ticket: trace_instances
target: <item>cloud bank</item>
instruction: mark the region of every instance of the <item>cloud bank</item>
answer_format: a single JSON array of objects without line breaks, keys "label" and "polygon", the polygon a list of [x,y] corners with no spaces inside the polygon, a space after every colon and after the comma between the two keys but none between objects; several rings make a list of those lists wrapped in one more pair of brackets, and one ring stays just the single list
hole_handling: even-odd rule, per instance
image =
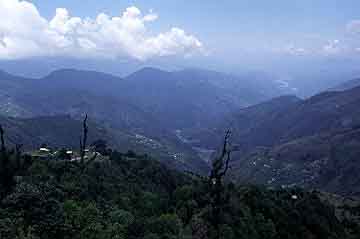
[{"label": "cloud bank", "polygon": [[358,57],[360,52],[360,20],[352,20],[347,23],[346,27],[336,36],[336,39],[328,39],[324,38],[319,34],[308,34],[308,36],[295,40],[296,44],[293,42],[287,43],[283,46],[279,47],[273,47],[272,52],[284,54],[294,56],[303,56],[326,57],[334,57],[338,56],[353,57]]},{"label": "cloud bank", "polygon": [[91,57],[117,58],[128,57],[134,58],[140,60],[145,60],[153,57],[164,56],[181,55],[186,56],[203,52],[203,44],[195,36],[187,34],[183,29],[177,28],[172,28],[168,31],[154,35],[150,35],[146,25],[157,20],[158,16],[151,12],[145,15],[137,8],[133,6],[128,8],[119,16],[111,17],[101,12],[95,19],[87,18],[83,19],[78,17],[72,17],[66,8],[58,8],[54,17],[50,20],[44,19],[33,4],[27,1],[13,0],[0,0],[0,14],[1,18],[0,25],[0,59],[15,59],[42,56],[59,56],[84,58]]}]

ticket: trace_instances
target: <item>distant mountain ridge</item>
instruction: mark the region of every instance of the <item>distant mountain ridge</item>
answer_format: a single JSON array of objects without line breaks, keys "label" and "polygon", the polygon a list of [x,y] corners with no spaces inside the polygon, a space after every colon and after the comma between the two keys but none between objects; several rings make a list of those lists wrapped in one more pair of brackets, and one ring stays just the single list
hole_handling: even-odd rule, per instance
[{"label": "distant mountain ridge", "polygon": [[[41,79],[28,79],[7,74],[0,75],[0,97],[1,101],[0,112],[9,116],[15,116],[30,117],[55,113],[74,113],[74,107],[78,108],[82,101],[88,103],[91,98],[97,98],[96,105],[101,101],[100,97],[113,102],[126,114],[131,106],[133,111],[148,115],[140,117],[124,116],[128,119],[137,118],[148,119],[150,115],[158,120],[162,126],[165,126],[171,130],[197,125],[206,124],[215,119],[221,119],[223,115],[239,108],[253,104],[283,93],[277,90],[275,82],[269,82],[274,91],[267,96],[261,93],[261,85],[254,88],[250,79],[242,79],[216,72],[197,70],[188,70],[173,72],[167,72],[152,68],[144,68],[123,79],[112,75],[91,71],[84,71],[69,69],[58,70]],[[46,104],[51,101],[54,105]]]},{"label": "distant mountain ridge", "polygon": [[360,78],[358,78],[348,81],[345,82],[330,89],[332,91],[342,91],[347,90],[360,86]]},{"label": "distant mountain ridge", "polygon": [[[200,147],[206,147],[215,148],[222,142],[222,136],[226,129],[231,129],[237,144],[242,139],[248,142],[243,142],[242,145],[244,148],[244,144],[249,144],[258,134],[253,134],[257,127],[261,127],[261,125],[266,123],[278,113],[303,101],[295,96],[289,95],[287,96],[282,96],[251,106],[243,108],[225,115],[223,119],[215,121],[209,128],[205,128],[201,131],[197,131],[193,132],[190,130],[184,132],[184,136],[191,141],[197,142],[196,145]],[[263,140],[272,141],[266,138],[272,136],[265,132],[264,131],[265,137],[259,134],[259,140]],[[274,126],[271,123],[270,126]]]}]

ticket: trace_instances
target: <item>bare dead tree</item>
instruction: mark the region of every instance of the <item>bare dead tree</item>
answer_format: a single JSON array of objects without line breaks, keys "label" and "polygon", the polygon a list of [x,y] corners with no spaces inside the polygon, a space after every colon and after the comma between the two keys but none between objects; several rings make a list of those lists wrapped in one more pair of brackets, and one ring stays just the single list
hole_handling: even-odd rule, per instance
[{"label": "bare dead tree", "polygon": [[1,124],[0,126],[0,130],[1,144],[1,152],[3,152],[3,154],[6,150],[4,136],[5,133],[3,128]]},{"label": "bare dead tree", "polygon": [[85,162],[85,152],[87,144],[88,134],[89,129],[87,123],[88,117],[87,113],[83,121],[83,133],[81,137],[80,135],[80,162],[82,169],[83,172],[87,166],[97,158],[98,154],[97,152],[93,153],[95,154]]},{"label": "bare dead tree", "polygon": [[228,200],[228,196],[223,182],[230,167],[232,148],[230,141],[231,134],[231,130],[227,130],[225,134],[223,144],[219,156],[214,159],[212,163],[212,166],[209,177],[204,177],[195,173],[187,171],[186,173],[193,177],[198,179],[202,182],[207,184],[208,192],[210,196],[210,201],[211,215],[210,222],[212,226],[215,230],[215,235],[211,238],[220,239],[221,235],[220,230],[220,226],[222,223],[222,211]]},{"label": "bare dead tree", "polygon": [[16,144],[15,147],[15,153],[16,165],[17,169],[20,169],[21,167],[21,161],[22,149],[23,145],[21,144]]},{"label": "bare dead tree", "polygon": [[231,148],[230,141],[231,131],[227,130],[225,134],[224,140],[222,148],[221,153],[212,163],[212,170],[211,168],[210,176],[203,176],[197,173],[187,170],[184,171],[184,173],[188,174],[188,175],[205,182],[207,182],[211,185],[213,185],[217,182],[221,183],[223,178],[225,177],[227,172],[230,167],[231,153]]},{"label": "bare dead tree", "polygon": [[221,153],[213,162],[211,171],[209,179],[209,183],[212,184],[221,184],[222,180],[226,174],[229,168],[230,161],[231,157],[231,147],[230,143],[231,131],[227,130],[225,134],[224,140]]},{"label": "bare dead tree", "polygon": [[85,152],[87,140],[88,131],[88,127],[87,122],[88,116],[87,113],[83,121],[83,134],[84,135],[80,136],[80,160],[81,164],[84,164]]},{"label": "bare dead tree", "polygon": [[208,183],[210,190],[211,205],[212,215],[211,222],[215,230],[215,238],[219,239],[220,237],[221,213],[223,205],[225,204],[225,188],[223,184],[223,181],[228,171],[231,158],[231,147],[230,143],[231,131],[227,130],[225,134],[224,140],[221,152],[219,156],[213,161],[212,167]]}]

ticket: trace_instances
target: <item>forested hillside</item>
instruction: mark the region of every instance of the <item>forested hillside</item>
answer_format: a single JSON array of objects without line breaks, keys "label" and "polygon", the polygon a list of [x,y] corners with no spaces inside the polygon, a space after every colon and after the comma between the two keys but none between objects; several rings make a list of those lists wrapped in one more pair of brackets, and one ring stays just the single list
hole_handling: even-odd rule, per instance
[{"label": "forested hillside", "polygon": [[[46,116],[31,118],[17,118],[0,116],[1,125],[6,129],[5,139],[9,145],[14,146],[17,144],[22,144],[25,150],[34,150],[40,148],[41,145],[45,145],[50,148],[69,148],[78,149],[79,145],[79,140],[81,129],[81,122],[72,118],[68,115],[59,115],[55,116]],[[111,146],[115,147],[119,146],[117,141],[111,139],[110,134],[105,128],[91,121],[88,125],[91,129],[89,133],[89,142],[94,142],[95,140],[102,139],[107,141]]]}]

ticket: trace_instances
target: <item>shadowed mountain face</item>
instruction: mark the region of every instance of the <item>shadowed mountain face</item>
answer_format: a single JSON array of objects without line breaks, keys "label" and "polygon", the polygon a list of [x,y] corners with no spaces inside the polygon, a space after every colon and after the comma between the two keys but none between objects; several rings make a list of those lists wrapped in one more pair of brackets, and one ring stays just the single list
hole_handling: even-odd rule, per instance
[{"label": "shadowed mountain face", "polygon": [[360,79],[358,78],[356,79],[355,79],[348,81],[345,82],[336,86],[336,87],[331,88],[332,91],[343,91],[347,90],[360,86]]},{"label": "shadowed mountain face", "polygon": [[[226,115],[221,119],[213,122],[208,128],[204,127],[198,130],[194,129],[186,130],[183,133],[186,138],[196,146],[205,148],[214,149],[220,145],[222,141],[222,136],[226,129],[231,129],[233,133],[236,143],[242,143],[242,148],[247,144],[251,144],[251,141],[262,140],[271,143],[274,135],[265,131],[263,136],[262,132],[254,132],[258,126],[259,127],[268,122],[280,112],[282,112],[288,108],[301,102],[301,99],[294,96],[281,96],[259,104],[241,109]],[[260,142],[256,142],[255,146],[262,143]],[[274,124],[272,127],[276,127]]]},{"label": "shadowed mountain face", "polygon": [[[254,104],[281,94],[287,91],[282,89],[275,81],[269,80],[260,84],[259,81],[256,87],[256,79],[243,77],[243,78],[211,71],[199,70],[186,70],[174,72],[165,72],[150,68],[144,68],[126,78],[123,83],[126,90],[122,93],[125,97],[148,111],[152,112],[157,115],[162,124],[171,129],[181,129],[193,127],[200,127],[211,124],[213,121],[221,119],[227,114],[240,108]],[[273,91],[264,93],[266,88],[271,88]]]},{"label": "shadowed mountain face", "polygon": [[[305,100],[302,100],[294,96],[283,96],[249,107],[241,109],[236,112],[229,115],[223,120],[213,125],[212,131],[208,130],[209,134],[218,135],[227,128],[231,128],[234,135],[234,141],[244,149],[260,146],[267,147],[290,141],[298,138],[345,129],[357,126],[360,122],[360,109],[356,106],[360,104],[360,87],[341,92],[325,92],[314,96]],[[218,137],[208,143],[214,145],[214,140],[218,140],[222,137]],[[202,137],[208,137],[207,135]]]},{"label": "shadowed mountain face", "polygon": [[239,127],[234,127],[238,130],[250,129],[240,136],[239,143],[251,146],[269,146],[294,139],[340,129],[352,127],[360,122],[360,110],[357,106],[360,102],[360,88],[355,88],[345,92],[326,92],[297,103],[284,109],[264,115],[260,115],[260,118],[254,117],[251,124],[243,124]]}]

